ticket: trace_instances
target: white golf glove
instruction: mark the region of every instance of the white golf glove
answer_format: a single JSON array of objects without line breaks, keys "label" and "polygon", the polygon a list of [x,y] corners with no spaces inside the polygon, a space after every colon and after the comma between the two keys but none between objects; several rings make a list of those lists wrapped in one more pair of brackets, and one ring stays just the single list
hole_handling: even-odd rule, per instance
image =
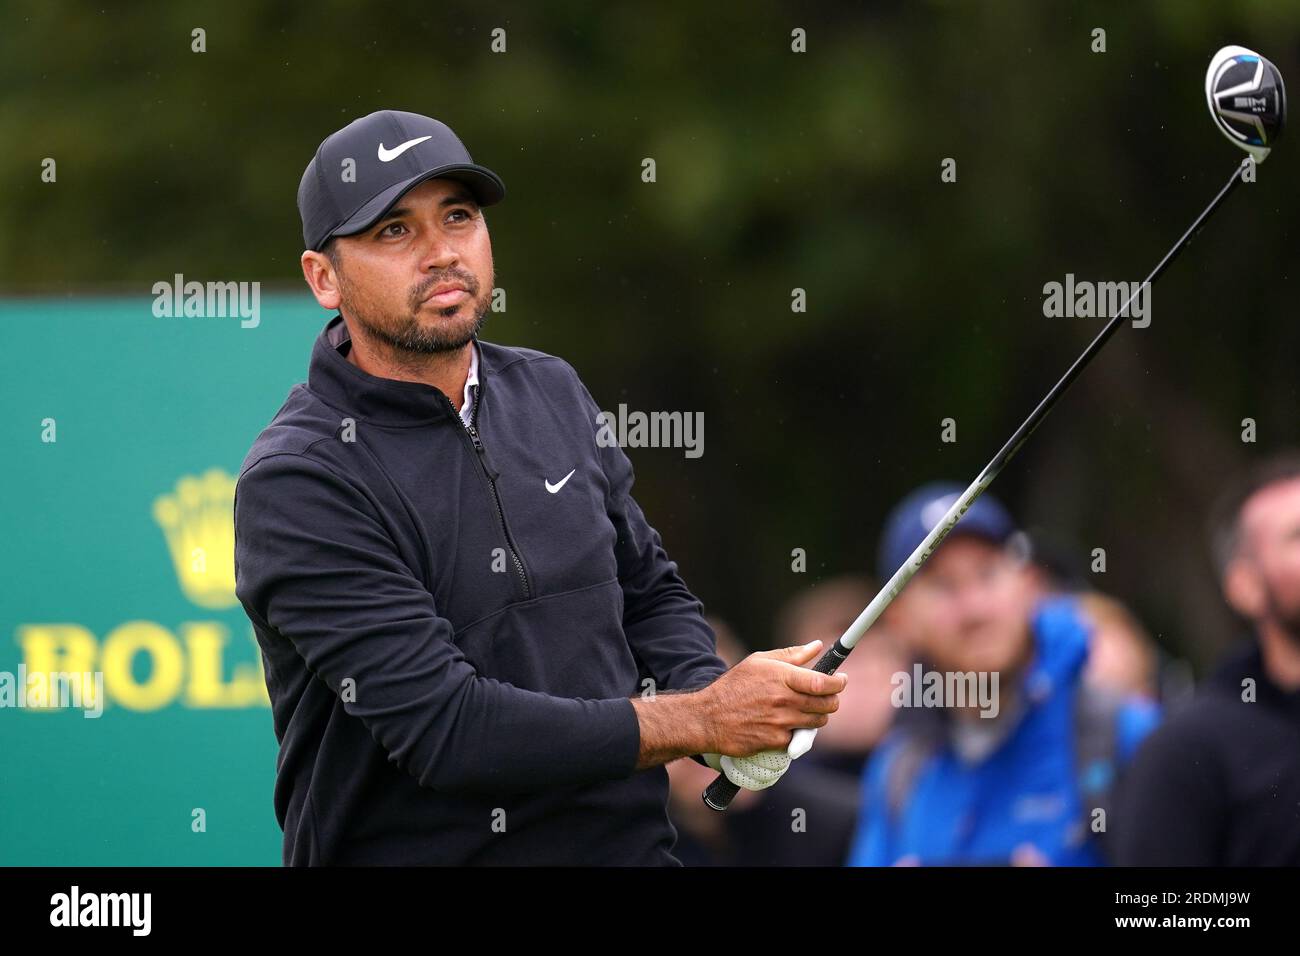
[{"label": "white golf glove", "polygon": [[796,731],[790,745],[784,750],[768,750],[746,757],[735,758],[714,753],[703,754],[703,759],[714,770],[724,774],[731,783],[743,789],[755,791],[765,789],[775,784],[788,769],[791,761],[807,752],[811,747],[817,731],[813,728]]}]

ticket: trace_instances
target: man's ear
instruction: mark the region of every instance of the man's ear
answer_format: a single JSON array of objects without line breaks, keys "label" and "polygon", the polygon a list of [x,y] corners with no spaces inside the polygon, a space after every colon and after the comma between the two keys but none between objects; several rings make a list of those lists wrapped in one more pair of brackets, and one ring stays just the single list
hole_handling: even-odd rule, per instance
[{"label": "man's ear", "polygon": [[322,253],[306,249],[301,255],[301,265],[305,279],[318,303],[326,310],[335,311],[339,309],[341,298],[337,273],[328,257]]},{"label": "man's ear", "polygon": [[1255,620],[1263,616],[1266,603],[1264,584],[1257,569],[1253,563],[1236,557],[1230,563],[1223,577],[1223,593],[1228,603],[1237,613],[1250,620]]}]

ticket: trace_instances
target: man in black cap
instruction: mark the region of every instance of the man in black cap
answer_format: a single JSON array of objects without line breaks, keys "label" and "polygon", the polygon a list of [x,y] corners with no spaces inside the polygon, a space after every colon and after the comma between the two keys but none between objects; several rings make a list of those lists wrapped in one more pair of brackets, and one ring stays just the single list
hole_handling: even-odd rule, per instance
[{"label": "man in black cap", "polygon": [[482,209],[505,196],[500,178],[475,162],[447,125],[417,114],[383,110],[358,120],[323,141],[299,185],[304,276],[321,306],[336,311],[315,342],[306,385],[297,386],[248,454],[235,491],[236,590],[260,641],[280,753],[275,799],[286,864],[675,864],[664,763],[686,755],[724,770],[737,785],[760,789],[780,778],[792,729],[824,726],[846,679],[806,670],[820,644],[754,654],[726,673],[701,609],[631,495],[632,467],[622,450],[599,439],[598,407],[569,364],[554,356],[479,340],[494,284],[491,247]]}]

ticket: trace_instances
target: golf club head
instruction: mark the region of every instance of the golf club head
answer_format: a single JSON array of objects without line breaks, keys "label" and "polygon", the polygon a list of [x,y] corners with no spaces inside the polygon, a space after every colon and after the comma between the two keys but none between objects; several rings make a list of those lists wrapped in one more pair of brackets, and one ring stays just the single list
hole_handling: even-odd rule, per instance
[{"label": "golf club head", "polygon": [[1206,94],[1208,104],[1216,125],[1228,139],[1249,153],[1257,163],[1262,163],[1283,131],[1286,115],[1286,101],[1284,85],[1280,73],[1272,63],[1258,54],[1239,46],[1225,46],[1212,57],[1206,76]]}]

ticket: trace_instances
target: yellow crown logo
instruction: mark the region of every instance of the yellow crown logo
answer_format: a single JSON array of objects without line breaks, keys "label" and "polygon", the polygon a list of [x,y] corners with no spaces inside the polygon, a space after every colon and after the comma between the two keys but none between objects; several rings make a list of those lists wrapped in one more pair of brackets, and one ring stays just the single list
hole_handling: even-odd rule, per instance
[{"label": "yellow crown logo", "polygon": [[160,496],[153,504],[153,517],[164,533],[181,588],[190,601],[206,609],[226,609],[238,604],[235,593],[233,504],[236,478],[215,467],[201,476],[184,476],[177,483],[174,492]]}]

